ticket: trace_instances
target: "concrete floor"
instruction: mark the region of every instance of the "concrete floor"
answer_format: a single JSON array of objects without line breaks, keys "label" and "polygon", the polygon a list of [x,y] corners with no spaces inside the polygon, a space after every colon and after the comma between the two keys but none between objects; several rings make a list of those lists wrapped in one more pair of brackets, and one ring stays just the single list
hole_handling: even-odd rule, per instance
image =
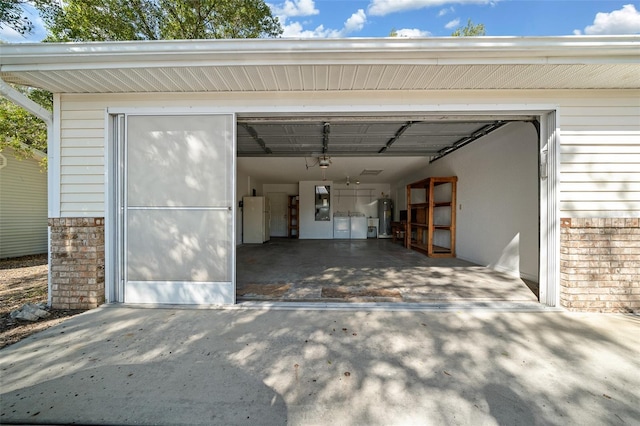
[{"label": "concrete floor", "polygon": [[240,301],[268,300],[273,301],[373,302],[445,303],[458,302],[489,302],[536,303],[537,297],[523,280],[455,258],[431,258],[386,239],[350,240],[303,240],[276,238],[265,244],[239,246],[237,250],[237,296]]},{"label": "concrete floor", "polygon": [[146,309],[119,307],[104,307],[82,314],[0,351],[0,424],[30,424],[277,425],[636,425],[640,416],[640,319],[636,316],[542,312],[533,313],[482,311],[443,312],[343,310],[195,309]]}]

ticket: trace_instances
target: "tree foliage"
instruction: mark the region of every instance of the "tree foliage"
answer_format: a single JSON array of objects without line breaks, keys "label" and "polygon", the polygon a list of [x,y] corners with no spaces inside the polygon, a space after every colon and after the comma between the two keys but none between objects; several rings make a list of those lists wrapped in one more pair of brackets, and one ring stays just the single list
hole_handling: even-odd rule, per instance
[{"label": "tree foliage", "polygon": [[62,8],[44,16],[49,32],[48,41],[107,41],[130,40],[208,39],[278,37],[283,31],[277,17],[273,16],[269,7],[263,0],[66,0]]},{"label": "tree foliage", "polygon": [[455,37],[464,37],[481,36],[485,36],[486,34],[485,28],[484,24],[480,24],[474,25],[471,19],[468,19],[467,25],[464,27],[460,27],[454,31],[451,35]]},{"label": "tree foliage", "polygon": [[[13,148],[19,157],[24,158],[31,156],[31,149],[35,149],[46,153],[47,147],[47,130],[46,125],[43,121],[4,97],[0,97],[0,151],[7,147]],[[39,89],[29,88],[14,86],[16,90],[24,94],[29,98],[49,110],[52,110],[52,97],[50,93]]]},{"label": "tree foliage", "polygon": [[52,9],[57,9],[60,3],[56,0],[0,0],[0,29],[8,27],[23,35],[29,34],[34,28],[33,22],[29,18],[24,7],[30,4],[39,10],[48,13],[52,13]]}]

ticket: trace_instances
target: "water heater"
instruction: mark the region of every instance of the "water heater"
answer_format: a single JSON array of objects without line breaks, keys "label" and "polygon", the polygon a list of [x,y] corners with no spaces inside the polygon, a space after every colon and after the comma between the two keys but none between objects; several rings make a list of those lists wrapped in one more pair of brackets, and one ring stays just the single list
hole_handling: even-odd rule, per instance
[{"label": "water heater", "polygon": [[392,214],[393,205],[392,204],[392,200],[389,198],[382,198],[378,200],[378,211],[379,223],[378,238],[391,238],[392,236],[391,230]]}]

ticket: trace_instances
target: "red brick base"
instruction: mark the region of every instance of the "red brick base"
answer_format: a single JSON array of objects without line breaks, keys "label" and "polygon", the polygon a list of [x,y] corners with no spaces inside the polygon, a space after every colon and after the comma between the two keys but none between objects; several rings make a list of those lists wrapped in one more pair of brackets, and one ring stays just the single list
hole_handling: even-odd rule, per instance
[{"label": "red brick base", "polygon": [[561,220],[561,275],[560,302],[563,307],[573,311],[610,312],[640,312],[640,232],[639,219],[565,218]]},{"label": "red brick base", "polygon": [[104,218],[49,218],[49,224],[51,231],[51,248],[50,257],[51,263],[52,307],[60,309],[90,309],[96,307],[105,302],[105,261]]}]

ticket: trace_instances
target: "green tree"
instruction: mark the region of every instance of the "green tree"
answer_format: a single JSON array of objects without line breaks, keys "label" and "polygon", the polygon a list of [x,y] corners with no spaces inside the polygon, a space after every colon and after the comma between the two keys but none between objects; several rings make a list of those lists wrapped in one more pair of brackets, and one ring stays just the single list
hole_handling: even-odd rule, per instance
[{"label": "green tree", "polygon": [[51,14],[51,9],[56,9],[59,5],[58,0],[0,0],[0,29],[8,27],[23,35],[31,33],[33,29],[33,23],[27,15],[25,7],[29,4],[33,5],[37,9],[41,11],[46,11]]},{"label": "green tree", "polygon": [[278,18],[273,16],[269,7],[263,0],[66,0],[61,9],[49,11],[44,17],[49,33],[48,41],[105,41],[128,40],[205,39],[278,37],[283,31]]},{"label": "green tree", "polygon": [[[18,157],[25,158],[31,156],[31,149],[36,149],[46,153],[47,145],[47,130],[46,125],[43,121],[4,97],[0,97],[0,151],[9,146],[14,149]],[[29,98],[49,110],[52,110],[52,97],[50,93],[39,89],[29,88],[18,86],[14,86],[14,88],[24,94]]]},{"label": "green tree", "polygon": [[464,27],[460,27],[453,32],[450,36],[459,37],[486,36],[486,33],[484,24],[480,24],[474,25],[471,19],[468,19],[467,25]]}]

